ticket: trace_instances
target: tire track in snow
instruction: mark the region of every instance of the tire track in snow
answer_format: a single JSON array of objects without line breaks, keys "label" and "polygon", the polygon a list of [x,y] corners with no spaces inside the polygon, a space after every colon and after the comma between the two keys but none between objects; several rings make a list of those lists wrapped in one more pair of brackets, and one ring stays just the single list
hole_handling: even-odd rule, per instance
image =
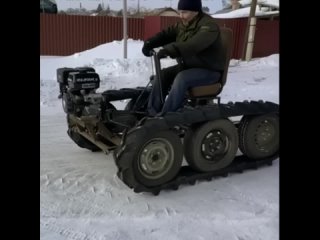
[{"label": "tire track in snow", "polygon": [[62,227],[56,223],[55,222],[51,223],[46,223],[42,221],[40,221],[40,227],[42,227],[48,230],[59,234],[65,237],[69,240],[69,239],[76,240],[101,240],[103,239],[95,234],[88,234],[80,231],[76,231],[73,229],[69,227],[69,228]]},{"label": "tire track in snow", "polygon": [[[227,184],[236,192],[239,197],[253,207],[254,213],[256,216],[262,214],[268,210],[274,211],[277,207],[278,205],[262,199],[259,199],[259,202],[251,196],[250,195],[245,193],[242,191],[235,185],[231,182],[233,180],[227,179],[226,179],[225,183]],[[257,210],[257,207],[261,207],[259,208]],[[256,205],[257,206],[252,206],[252,205]]]},{"label": "tire track in snow", "polygon": [[[251,195],[253,194],[248,194],[243,191],[238,187],[237,188],[237,184],[234,184],[234,179],[230,178],[226,178],[225,180],[224,178],[224,182],[232,188],[240,198],[233,196],[231,199],[235,200],[233,201],[238,201],[242,199],[244,202],[248,203],[253,210],[255,216],[258,216],[266,212],[273,212],[278,211],[279,206],[277,202],[271,202],[270,200],[266,200],[263,198],[258,198]],[[274,166],[279,163],[276,163],[272,166]],[[271,168],[273,167],[269,167],[269,169]],[[275,160],[278,161],[280,160]]]}]

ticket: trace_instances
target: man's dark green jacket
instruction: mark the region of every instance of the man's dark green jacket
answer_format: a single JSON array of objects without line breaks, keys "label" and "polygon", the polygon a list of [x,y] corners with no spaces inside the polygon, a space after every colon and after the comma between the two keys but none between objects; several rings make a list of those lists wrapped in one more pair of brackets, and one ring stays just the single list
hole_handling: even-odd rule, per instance
[{"label": "man's dark green jacket", "polygon": [[200,13],[186,26],[180,22],[160,32],[153,37],[147,40],[153,49],[161,46],[169,52],[171,57],[177,58],[178,62],[182,60],[184,68],[204,68],[212,70],[223,71],[224,69],[226,57],[222,49],[222,45],[219,27],[212,17],[204,13]]}]

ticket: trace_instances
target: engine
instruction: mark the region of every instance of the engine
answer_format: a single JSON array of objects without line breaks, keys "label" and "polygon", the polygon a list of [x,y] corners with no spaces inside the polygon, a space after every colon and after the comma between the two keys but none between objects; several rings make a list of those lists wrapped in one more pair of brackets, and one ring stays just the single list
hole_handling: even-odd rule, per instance
[{"label": "engine", "polygon": [[99,88],[100,84],[100,79],[98,75],[93,68],[89,67],[80,67],[76,68],[61,68],[57,69],[57,80],[59,84],[60,90],[60,95],[62,99],[63,108],[66,113],[72,113],[77,115],[82,114],[85,107],[92,104],[97,106],[101,101],[101,94],[96,94],[95,91]]}]

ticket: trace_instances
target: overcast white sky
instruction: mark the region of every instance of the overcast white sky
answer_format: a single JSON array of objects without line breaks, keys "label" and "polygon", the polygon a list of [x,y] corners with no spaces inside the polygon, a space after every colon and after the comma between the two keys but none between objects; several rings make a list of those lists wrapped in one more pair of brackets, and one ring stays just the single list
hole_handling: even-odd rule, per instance
[{"label": "overcast white sky", "polygon": [[[128,59],[122,59],[123,42],[119,41],[104,44],[80,53],[64,57],[40,57],[40,104],[41,110],[40,133],[40,240],[199,240],[279,240],[279,160],[275,160],[274,165],[256,170],[249,170],[241,174],[232,174],[226,178],[217,178],[210,182],[200,181],[193,186],[182,185],[178,191],[163,191],[156,197],[146,193],[136,194],[119,180],[116,175],[117,169],[111,154],[107,155],[101,152],[92,152],[78,147],[67,135],[66,116],[62,109],[61,100],[57,98],[59,91],[56,76],[56,68],[63,67],[90,66],[95,68],[101,79],[101,86],[98,91],[128,87],[145,86],[152,72],[150,58],[144,57],[141,52],[143,41],[128,40]],[[222,102],[262,99],[279,103],[279,55],[275,54],[267,57],[255,59],[249,62],[233,60],[229,69],[227,83],[220,95]],[[174,60],[163,59],[163,66],[173,65]],[[127,101],[123,101],[113,104],[119,109],[123,108]]]},{"label": "overcast white sky", "polygon": [[[97,9],[99,4],[103,4],[106,8],[108,4],[112,10],[118,10],[123,8],[123,0],[56,0],[59,10],[66,10],[69,8],[80,8],[80,2],[82,8],[89,10]],[[140,8],[145,8],[152,9],[157,8],[168,7],[177,8],[178,0],[132,0],[127,0],[127,8],[137,8],[139,1],[140,5]],[[215,15],[216,18],[230,18],[243,17],[248,16],[251,8],[247,7],[249,8],[241,9],[224,14]],[[208,7],[211,14],[223,8],[223,0],[202,0],[202,5]],[[262,2],[270,4],[274,6],[279,6],[279,0],[258,0],[258,2]],[[279,12],[270,12],[266,13],[262,11],[258,6],[255,14],[258,16],[262,15],[278,13]],[[251,0],[241,0],[240,3],[243,4],[247,4],[251,3]],[[229,3],[229,0],[225,1]]]},{"label": "overcast white sky", "polygon": [[[56,0],[59,10],[65,10],[69,8],[79,8],[81,2],[82,7],[88,9],[86,10],[96,9],[99,3],[104,3],[105,7],[109,4],[111,9],[118,10],[123,8],[123,0]],[[177,6],[178,0],[131,0],[127,0],[127,8],[132,7],[136,8],[139,1],[140,1],[140,7],[150,8],[151,9],[156,8],[169,7],[176,8]],[[210,12],[214,12],[218,10],[222,9],[222,0],[202,0],[202,5],[207,6],[210,10]]]}]

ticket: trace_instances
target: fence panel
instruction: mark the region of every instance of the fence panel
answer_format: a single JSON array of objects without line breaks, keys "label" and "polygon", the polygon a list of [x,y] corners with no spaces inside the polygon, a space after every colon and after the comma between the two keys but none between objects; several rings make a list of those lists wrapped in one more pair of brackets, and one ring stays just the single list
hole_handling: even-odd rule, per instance
[{"label": "fence panel", "polygon": [[256,29],[254,46],[253,51],[253,57],[262,57],[277,53],[279,53],[279,21],[277,20],[269,21],[271,20],[265,20],[259,19],[257,22]]},{"label": "fence panel", "polygon": [[[71,54],[89,49],[104,43],[123,39],[123,21],[122,17],[97,16],[92,16],[40,14],[40,55],[58,55],[62,56]],[[257,19],[257,25],[253,53],[253,57],[262,57],[279,52],[279,20],[267,20]],[[128,37],[137,40],[144,40],[152,36],[158,32],[179,21],[178,17],[172,17],[149,16],[144,18],[128,18]],[[245,41],[244,37],[248,18],[239,18],[237,19],[215,19],[219,25],[232,28],[234,36],[234,42],[232,58],[241,59],[243,52],[243,46]]]},{"label": "fence panel", "polygon": [[[63,15],[44,14],[40,14],[40,55],[58,55],[62,56],[71,54],[89,49],[104,43],[123,39],[123,19],[120,17],[98,16]],[[140,18],[128,18],[128,37],[134,39],[143,39],[144,29],[144,20]]]}]

